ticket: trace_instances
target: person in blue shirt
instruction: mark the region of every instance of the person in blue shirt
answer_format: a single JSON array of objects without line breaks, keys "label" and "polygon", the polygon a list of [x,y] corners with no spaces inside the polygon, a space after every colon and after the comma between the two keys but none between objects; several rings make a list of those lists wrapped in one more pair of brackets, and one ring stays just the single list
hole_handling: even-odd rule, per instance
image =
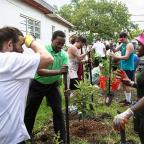
[{"label": "person in blue shirt", "polygon": [[[121,130],[123,128],[124,130],[125,125],[132,116],[133,116],[134,130],[139,137],[140,139],[141,144],[144,144],[144,66],[141,71],[138,71],[136,78],[136,84],[135,82],[130,80],[124,72],[120,71],[117,72],[117,76],[120,78],[123,83],[123,84],[128,85],[132,87],[136,88],[137,92],[137,97],[136,95],[137,100],[136,104],[133,105],[125,111],[123,113],[116,115],[113,121],[113,126],[115,130]],[[138,51],[138,57],[144,56],[144,35],[143,33],[137,37],[136,40],[138,41],[140,48]]]},{"label": "person in blue shirt", "polygon": [[[120,50],[121,52],[121,56],[119,56],[115,55],[112,51],[110,54],[111,55],[113,59],[117,59],[120,60],[120,68],[125,71],[127,75],[129,78],[129,79],[133,80],[134,78],[134,67],[135,69],[134,64],[134,48],[133,44],[128,41],[128,34],[125,32],[121,32],[119,35],[120,41],[121,39],[121,44],[116,48],[113,50],[115,52]],[[127,86],[123,85],[124,89],[125,100],[124,100],[119,103],[124,103],[125,106],[127,106],[131,104],[131,90],[129,86]]]}]

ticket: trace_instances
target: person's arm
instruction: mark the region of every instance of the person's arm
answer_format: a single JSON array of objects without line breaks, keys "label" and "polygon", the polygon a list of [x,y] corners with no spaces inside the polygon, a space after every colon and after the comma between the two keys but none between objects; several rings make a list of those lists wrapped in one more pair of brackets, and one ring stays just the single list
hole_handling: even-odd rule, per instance
[{"label": "person's arm", "polygon": [[72,48],[72,52],[71,50],[73,56],[75,56],[79,61],[83,60],[88,53],[87,51],[85,54],[80,54],[78,53],[76,48]]},{"label": "person's arm", "polygon": [[38,75],[43,76],[50,76],[61,75],[61,74],[60,70],[53,70],[43,69],[39,69],[37,72]]},{"label": "person's arm", "polygon": [[122,83],[128,86],[130,86],[136,88],[137,88],[137,84],[133,81],[130,80],[125,72],[126,71],[121,70],[117,70],[116,77],[116,78],[120,79]]},{"label": "person's arm", "polygon": [[134,115],[134,113],[139,111],[143,109],[144,107],[144,97],[142,98],[134,105],[130,108],[129,108],[125,111],[123,113],[119,114],[116,116],[115,117],[113,121],[113,126],[115,130],[120,130],[125,128],[125,125],[128,121],[130,117]]},{"label": "person's arm", "polygon": [[51,70],[45,69],[41,69],[37,71],[38,75],[43,76],[51,76],[60,75],[64,74],[68,72],[68,68],[67,65],[63,65],[61,69],[59,70]]},{"label": "person's arm", "polygon": [[64,52],[64,56],[62,58],[62,66],[60,70],[54,70],[42,69],[38,70],[37,74],[38,73],[40,76],[51,76],[60,75],[68,73],[68,67],[69,59],[67,53]]},{"label": "person's arm", "polygon": [[39,69],[44,69],[48,67],[49,65],[53,63],[53,58],[50,54],[50,53],[46,51],[47,50],[36,41],[34,40],[32,36],[28,35],[25,37],[25,45],[33,50],[34,50],[35,53],[39,55],[40,55],[40,62],[38,68]]},{"label": "person's arm", "polygon": [[144,108],[144,97],[142,98],[134,105],[130,108],[134,113],[139,111]]},{"label": "person's arm", "polygon": [[122,43],[119,45],[114,49],[112,49],[113,52],[117,52],[118,51],[121,49]]},{"label": "person's arm", "polygon": [[125,78],[121,80],[123,84],[128,85],[126,86],[130,86],[134,88],[137,88],[137,82],[136,84],[133,80],[132,82],[129,78]]},{"label": "person's arm", "polygon": [[112,53],[111,54],[112,57],[116,59],[118,59],[121,60],[119,59],[126,60],[127,60],[131,54],[133,50],[133,48],[132,44],[128,44],[126,48],[126,52],[124,56],[117,56]]},{"label": "person's arm", "polygon": [[106,57],[106,48],[104,44],[103,45],[103,51]]}]

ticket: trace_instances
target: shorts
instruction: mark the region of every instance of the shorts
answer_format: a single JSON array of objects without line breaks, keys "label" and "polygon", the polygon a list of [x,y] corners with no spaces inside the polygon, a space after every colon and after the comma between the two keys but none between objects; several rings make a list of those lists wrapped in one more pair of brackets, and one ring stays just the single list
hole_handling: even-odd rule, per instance
[{"label": "shorts", "polygon": [[133,81],[134,79],[134,71],[128,70],[124,70],[126,73],[129,79]]},{"label": "shorts", "polygon": [[134,120],[133,118],[134,122],[134,131],[138,134],[143,134],[144,136],[144,107],[140,112],[136,112],[134,115]]},{"label": "shorts", "polygon": [[70,90],[74,90],[79,89],[75,86],[78,84],[78,78],[72,78],[74,79],[70,79]]}]

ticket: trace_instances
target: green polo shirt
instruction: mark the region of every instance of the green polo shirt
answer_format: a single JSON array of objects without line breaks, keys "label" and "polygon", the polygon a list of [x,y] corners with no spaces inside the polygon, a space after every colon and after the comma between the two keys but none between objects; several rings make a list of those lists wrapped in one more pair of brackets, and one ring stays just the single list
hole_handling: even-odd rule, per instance
[{"label": "green polo shirt", "polygon": [[[53,49],[51,45],[46,45],[46,50],[53,56],[54,60],[53,64],[49,65],[47,69],[50,70],[60,70],[63,64],[64,65],[68,65],[68,57],[67,53],[63,50],[60,51],[56,53]],[[44,84],[51,84],[55,82],[60,80],[62,76],[62,75],[51,76],[43,77],[45,76],[40,76],[37,74],[36,73],[35,80],[36,80],[41,83]]]}]

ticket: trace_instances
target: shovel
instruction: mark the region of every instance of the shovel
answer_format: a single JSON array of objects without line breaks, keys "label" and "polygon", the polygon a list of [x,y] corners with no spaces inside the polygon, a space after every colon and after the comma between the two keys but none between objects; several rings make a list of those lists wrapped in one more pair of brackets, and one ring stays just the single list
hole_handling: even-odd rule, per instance
[{"label": "shovel", "polygon": [[[110,55],[109,60],[109,74],[108,87],[108,92],[105,100],[105,104],[108,106],[110,106],[112,102],[114,95],[113,91],[112,93],[111,90],[111,75],[112,63],[112,59]],[[113,45],[111,43],[110,48],[110,53],[112,50]]]},{"label": "shovel", "polygon": [[[91,62],[88,63],[89,69],[90,81],[91,85],[93,85],[92,80],[92,67]],[[91,56],[90,51],[88,54],[88,57],[90,60]],[[91,97],[92,103],[93,101],[93,94]]]},{"label": "shovel", "polygon": [[120,144],[126,144],[126,140],[125,129],[121,129],[120,132]]},{"label": "shovel", "polygon": [[[66,115],[66,144],[70,144],[70,140],[69,131],[69,100],[70,92],[68,96],[65,92],[64,95],[65,93],[65,101]],[[67,91],[68,91],[68,87],[67,78],[67,74],[64,74],[64,90]]]},{"label": "shovel", "polygon": [[[120,144],[127,144],[126,140],[125,127],[123,130],[121,127],[120,132]],[[119,114],[122,112],[118,111],[116,112]]]}]

